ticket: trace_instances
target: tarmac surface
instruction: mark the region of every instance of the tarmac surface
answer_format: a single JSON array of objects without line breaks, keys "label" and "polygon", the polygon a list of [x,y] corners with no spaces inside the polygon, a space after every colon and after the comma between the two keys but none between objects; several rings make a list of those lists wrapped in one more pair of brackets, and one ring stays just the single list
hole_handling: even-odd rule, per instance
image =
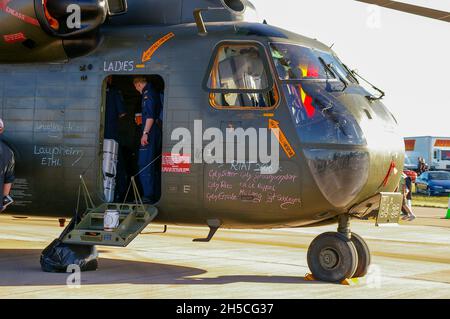
[{"label": "tarmac surface", "polygon": [[194,243],[191,239],[206,237],[207,228],[179,227],[169,226],[167,234],[161,234],[162,226],[151,226],[126,248],[98,247],[100,254],[98,271],[81,273],[81,284],[78,289],[67,285],[68,274],[54,274],[41,272],[39,261],[40,252],[62,231],[55,219],[32,218],[26,219],[17,219],[10,216],[0,216],[0,298],[178,298],[182,299],[201,298],[267,298],[272,299],[285,298],[450,298],[450,220],[442,220],[447,210],[416,208],[418,219],[413,222],[402,222],[400,226],[375,227],[372,221],[352,221],[352,230],[365,238],[372,252],[372,265],[367,277],[350,286],[305,280],[304,275],[309,272],[306,257],[308,246],[315,236],[323,232],[336,230],[335,226],[311,228],[270,230],[219,230],[215,238],[209,243]]}]

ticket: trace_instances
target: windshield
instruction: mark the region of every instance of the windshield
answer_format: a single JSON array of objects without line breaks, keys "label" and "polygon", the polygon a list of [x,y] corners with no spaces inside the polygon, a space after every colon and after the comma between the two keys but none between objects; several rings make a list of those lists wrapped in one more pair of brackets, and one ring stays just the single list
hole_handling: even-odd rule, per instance
[{"label": "windshield", "polygon": [[273,59],[280,79],[285,80],[316,79],[336,79],[335,75],[350,82],[356,83],[356,80],[338,58],[330,53],[325,52],[297,45],[278,43],[271,43],[270,46]]},{"label": "windshield", "polygon": [[430,180],[450,180],[450,173],[444,172],[441,172],[437,173],[430,173]]},{"label": "windshield", "polygon": [[[342,82],[346,81],[345,69],[334,56],[328,53],[322,52],[301,46],[288,44],[270,43],[271,52],[279,77],[283,81],[282,86],[284,96],[296,127],[299,138],[304,143],[342,144],[365,145],[365,138],[363,133],[355,119],[345,106],[337,97],[342,91]],[[340,89],[336,90],[336,83]]]}]

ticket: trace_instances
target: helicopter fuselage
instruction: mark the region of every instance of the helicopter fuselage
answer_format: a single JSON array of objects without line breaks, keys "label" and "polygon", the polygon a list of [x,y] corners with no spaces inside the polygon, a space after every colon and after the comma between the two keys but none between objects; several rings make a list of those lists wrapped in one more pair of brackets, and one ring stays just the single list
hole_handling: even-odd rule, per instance
[{"label": "helicopter fuselage", "polygon": [[[264,24],[236,22],[207,24],[208,34],[200,37],[195,24],[155,27],[148,26],[106,27],[102,29],[103,42],[91,55],[60,63],[15,65],[0,65],[0,105],[6,128],[3,139],[14,151],[16,158],[16,180],[13,193],[16,203],[8,213],[17,215],[67,217],[73,216],[77,203],[81,174],[98,203],[102,201],[102,154],[105,96],[105,80],[107,76],[158,75],[164,82],[163,152],[161,199],[156,205],[159,213],[155,222],[164,224],[205,225],[211,220],[219,220],[224,228],[262,228],[299,227],[334,221],[335,216],[349,212],[351,208],[382,192],[393,192],[397,188],[403,166],[404,156],[403,140],[398,133],[395,119],[383,104],[356,82],[337,78],[293,80],[280,77],[274,57],[273,44],[297,46],[334,55],[331,49],[317,41]],[[201,121],[204,129],[217,128],[225,132],[227,128],[270,128],[275,122],[279,130],[280,155],[279,170],[274,174],[261,174],[264,165],[259,162],[246,161],[218,164],[190,162],[181,169],[167,160],[178,141],[172,138],[172,132],[178,128],[186,128],[194,134],[194,121]],[[263,51],[265,62],[274,94],[274,106],[227,108],[215,104],[213,95],[206,84],[218,49],[223,43],[255,46]],[[302,95],[311,97],[313,109],[306,109],[306,117],[300,113]],[[192,156],[202,152],[208,141],[202,140],[199,147],[192,147]]]}]

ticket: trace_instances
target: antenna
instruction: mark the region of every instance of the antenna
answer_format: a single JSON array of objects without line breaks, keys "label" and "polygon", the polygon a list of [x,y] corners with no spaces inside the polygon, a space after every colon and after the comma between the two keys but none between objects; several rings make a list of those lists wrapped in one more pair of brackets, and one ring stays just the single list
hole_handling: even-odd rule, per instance
[{"label": "antenna", "polygon": [[202,16],[202,12],[206,11],[219,10],[225,10],[225,8],[223,7],[209,7],[207,8],[199,8],[195,9],[193,13],[194,17],[199,33],[199,35],[204,36],[206,36],[208,33]]}]

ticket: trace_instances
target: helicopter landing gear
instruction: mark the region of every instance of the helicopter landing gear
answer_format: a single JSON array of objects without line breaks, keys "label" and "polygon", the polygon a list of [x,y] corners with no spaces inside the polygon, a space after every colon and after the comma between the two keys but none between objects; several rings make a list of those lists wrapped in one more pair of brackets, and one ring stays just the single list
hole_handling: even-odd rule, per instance
[{"label": "helicopter landing gear", "polygon": [[357,252],[358,258],[358,263],[357,268],[353,276],[355,278],[359,278],[363,277],[367,274],[371,261],[371,256],[369,248],[367,244],[362,238],[362,237],[355,233],[351,233],[351,240],[355,247]]},{"label": "helicopter landing gear", "polygon": [[370,254],[368,246],[360,236],[350,232],[350,216],[346,214],[339,216],[338,232],[329,232],[322,234],[315,238],[309,247],[307,257],[308,265],[314,278],[318,280],[330,282],[341,282],[347,279],[364,276],[367,272],[370,262]]},{"label": "helicopter landing gear", "polygon": [[322,234],[315,238],[309,247],[307,257],[308,265],[314,278],[317,280],[339,283],[348,278],[352,278],[358,266],[358,257],[356,249],[352,241],[342,234],[337,232],[328,232]]}]

